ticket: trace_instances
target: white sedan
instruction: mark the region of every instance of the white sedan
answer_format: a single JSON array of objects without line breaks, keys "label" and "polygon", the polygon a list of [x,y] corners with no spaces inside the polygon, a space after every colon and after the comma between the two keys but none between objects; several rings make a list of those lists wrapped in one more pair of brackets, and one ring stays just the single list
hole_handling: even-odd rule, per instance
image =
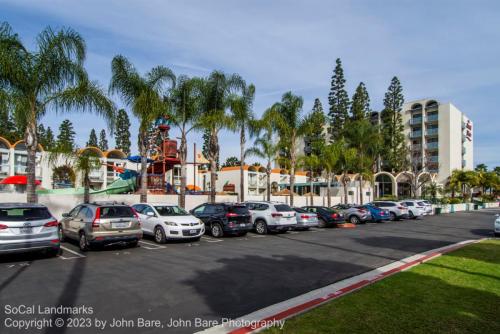
[{"label": "white sedan", "polygon": [[166,240],[172,240],[189,239],[198,240],[205,232],[205,227],[203,222],[176,205],[156,203],[139,203],[132,206],[140,216],[143,233],[149,235],[154,236],[154,240],[158,243],[165,243]]}]

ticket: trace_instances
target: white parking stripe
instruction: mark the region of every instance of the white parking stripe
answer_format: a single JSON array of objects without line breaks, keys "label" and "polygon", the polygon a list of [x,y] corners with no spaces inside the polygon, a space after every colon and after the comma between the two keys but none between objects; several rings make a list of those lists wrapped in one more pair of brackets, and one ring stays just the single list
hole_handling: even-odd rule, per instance
[{"label": "white parking stripe", "polygon": [[152,247],[143,246],[143,248],[152,250],[157,249],[162,249],[166,248],[166,246],[155,244],[147,242],[141,240],[139,243],[151,246],[154,246]]},{"label": "white parking stripe", "polygon": [[202,236],[201,239],[205,240],[205,241],[214,243],[217,242],[221,242],[224,240],[221,240],[209,237]]},{"label": "white parking stripe", "polygon": [[266,238],[266,236],[262,235],[250,235],[250,237],[257,238]]},{"label": "white parking stripe", "polygon": [[[61,248],[65,251],[66,251],[83,258],[86,257],[86,256],[82,254],[72,250],[63,246],[60,246],[60,248]],[[65,258],[68,259],[70,258]]]}]

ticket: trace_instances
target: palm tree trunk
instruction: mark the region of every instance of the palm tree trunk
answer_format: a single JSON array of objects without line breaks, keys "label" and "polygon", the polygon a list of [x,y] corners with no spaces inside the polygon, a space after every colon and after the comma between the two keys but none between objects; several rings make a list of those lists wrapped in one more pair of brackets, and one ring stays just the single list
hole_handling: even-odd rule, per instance
[{"label": "palm tree trunk", "polygon": [[85,171],[84,174],[83,178],[84,188],[84,200],[83,198],[84,203],[89,203],[90,201],[90,184],[89,175],[88,171]]},{"label": "palm tree trunk", "polygon": [[147,149],[145,139],[147,134],[143,133],[142,132],[140,136],[141,140],[140,146],[141,162],[141,174],[140,197],[140,202],[142,203],[146,203],[147,201]]},{"label": "palm tree trunk", "polygon": [[215,188],[217,174],[217,170],[216,160],[214,159],[210,159],[210,167],[211,165],[210,174],[210,183],[211,181],[210,188],[210,203],[215,203],[216,199],[216,186]]},{"label": "palm tree trunk", "polygon": [[361,174],[360,174],[359,178],[359,182],[360,198],[360,204],[363,205],[363,178]]},{"label": "palm tree trunk", "polygon": [[295,166],[296,160],[295,156],[294,147],[293,150],[291,153],[291,159],[290,178],[290,206],[293,206],[294,202],[294,196],[295,176]]},{"label": "palm tree trunk", "polygon": [[329,171],[327,174],[327,203],[328,207],[331,207],[331,174]]},{"label": "palm tree trunk", "polygon": [[187,183],[186,158],[187,160],[187,142],[185,133],[183,133],[181,137],[180,153],[181,173],[181,181],[180,188],[179,205],[180,207],[185,208],[186,191]]},{"label": "palm tree trunk", "polygon": [[313,187],[313,180],[312,175],[313,171],[311,168],[310,174],[311,172],[310,179],[310,200],[311,204],[309,205],[314,205]]},{"label": "palm tree trunk", "polygon": [[27,194],[27,203],[37,203],[38,201],[36,190],[36,161],[37,139],[36,127],[37,128],[36,120],[31,120],[26,128],[25,137],[25,142],[27,149],[27,167],[26,171],[27,175],[27,186],[26,190]]},{"label": "palm tree trunk", "polygon": [[243,126],[240,131],[240,202],[244,202],[245,198],[244,191],[244,163],[245,143],[245,129]]},{"label": "palm tree trunk", "polygon": [[347,182],[346,179],[346,173],[344,172],[343,180],[344,192],[344,204],[347,204],[348,200]]},{"label": "palm tree trunk", "polygon": [[266,168],[266,172],[267,178],[266,182],[267,194],[267,201],[271,201],[271,160],[268,160]]}]

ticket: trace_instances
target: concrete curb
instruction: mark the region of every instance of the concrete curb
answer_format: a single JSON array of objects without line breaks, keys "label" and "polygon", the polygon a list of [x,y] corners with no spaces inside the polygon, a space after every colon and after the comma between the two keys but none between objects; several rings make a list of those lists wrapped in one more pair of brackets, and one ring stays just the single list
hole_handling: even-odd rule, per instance
[{"label": "concrete curb", "polygon": [[284,320],[302,313],[356,290],[372,284],[389,276],[408,269],[424,262],[465,246],[485,240],[483,237],[482,239],[468,240],[435,249],[411,256],[359,275],[337,282],[327,286],[270,306],[256,311],[227,323],[213,327],[197,333],[210,334],[220,334],[224,333],[239,334],[255,333],[274,325],[280,325]]}]

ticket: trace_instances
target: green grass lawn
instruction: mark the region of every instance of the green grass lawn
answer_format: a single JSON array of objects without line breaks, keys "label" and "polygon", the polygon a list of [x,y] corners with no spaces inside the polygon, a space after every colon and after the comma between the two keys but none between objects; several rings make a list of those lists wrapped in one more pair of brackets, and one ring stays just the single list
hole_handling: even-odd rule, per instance
[{"label": "green grass lawn", "polygon": [[471,245],[417,266],[407,271],[399,273],[291,319],[287,320],[284,329],[270,328],[266,333],[403,333],[500,333],[500,240],[488,240],[483,242]]}]

